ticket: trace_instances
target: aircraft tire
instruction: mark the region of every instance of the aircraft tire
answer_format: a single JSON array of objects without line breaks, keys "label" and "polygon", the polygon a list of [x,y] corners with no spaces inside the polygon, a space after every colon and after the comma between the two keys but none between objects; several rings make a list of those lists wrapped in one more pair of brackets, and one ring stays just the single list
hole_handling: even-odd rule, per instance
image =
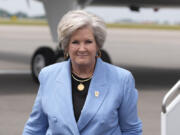
[{"label": "aircraft tire", "polygon": [[101,49],[101,56],[102,60],[108,63],[111,63],[111,59],[107,52],[105,50]]},{"label": "aircraft tire", "polygon": [[31,63],[31,71],[32,77],[35,82],[39,83],[38,77],[39,73],[42,68],[51,64],[55,63],[55,55],[52,49],[48,47],[39,47],[41,48],[37,49],[32,58]]}]

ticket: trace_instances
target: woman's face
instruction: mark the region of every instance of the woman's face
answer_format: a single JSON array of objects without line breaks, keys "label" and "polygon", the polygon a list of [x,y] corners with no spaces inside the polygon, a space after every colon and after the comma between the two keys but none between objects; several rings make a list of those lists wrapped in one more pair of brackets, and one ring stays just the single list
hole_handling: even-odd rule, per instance
[{"label": "woman's face", "polygon": [[92,28],[90,27],[84,27],[75,31],[72,35],[70,39],[69,45],[68,48],[68,52],[72,62],[72,64],[74,64],[78,66],[94,66],[95,62],[95,58],[97,50],[98,49],[96,43],[93,33]]}]

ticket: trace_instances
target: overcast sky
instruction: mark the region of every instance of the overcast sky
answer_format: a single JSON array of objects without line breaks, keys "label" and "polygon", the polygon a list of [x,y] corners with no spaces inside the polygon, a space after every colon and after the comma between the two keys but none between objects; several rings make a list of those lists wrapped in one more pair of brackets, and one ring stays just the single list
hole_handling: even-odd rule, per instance
[{"label": "overcast sky", "polygon": [[[130,9],[125,7],[111,8],[89,7],[85,9],[92,12],[94,12],[106,20],[104,21],[110,22],[118,20],[127,19],[132,19],[138,21],[157,21],[161,22],[168,21],[169,23],[173,23],[180,22],[180,8],[172,9],[161,9],[157,12],[154,12],[152,8],[145,9],[143,8],[139,11],[141,12],[133,12],[129,10]],[[0,0],[0,7],[1,9],[5,9],[11,13],[14,13],[20,11],[27,13],[30,16],[41,15],[45,14],[42,3],[33,0],[29,0],[29,5],[28,7],[27,0]]]}]

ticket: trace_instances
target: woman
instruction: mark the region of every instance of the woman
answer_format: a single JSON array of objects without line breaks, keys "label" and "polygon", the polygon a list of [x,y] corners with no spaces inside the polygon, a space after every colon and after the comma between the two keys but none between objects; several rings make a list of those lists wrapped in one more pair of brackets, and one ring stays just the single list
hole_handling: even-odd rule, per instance
[{"label": "woman", "polygon": [[61,20],[58,27],[58,34],[60,42],[64,48],[66,57],[70,57],[69,60],[64,62],[55,64],[42,69],[39,76],[40,86],[36,100],[30,117],[25,126],[23,135],[142,135],[142,125],[137,113],[137,102],[138,96],[133,77],[129,71],[104,62],[100,59],[100,50],[104,43],[106,36],[106,31],[104,21],[96,16],[80,10],[68,12]]}]

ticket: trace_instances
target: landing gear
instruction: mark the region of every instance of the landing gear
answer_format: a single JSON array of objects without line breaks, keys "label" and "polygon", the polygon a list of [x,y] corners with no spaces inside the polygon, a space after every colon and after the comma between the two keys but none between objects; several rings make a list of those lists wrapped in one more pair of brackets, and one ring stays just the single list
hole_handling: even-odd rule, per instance
[{"label": "landing gear", "polygon": [[59,53],[55,53],[51,48],[47,47],[39,47],[41,48],[37,49],[32,58],[31,63],[31,67],[32,77],[35,82],[39,82],[38,80],[38,76],[41,69],[44,67],[54,63],[58,60],[58,58],[62,60],[63,54],[63,53],[61,50]]}]

